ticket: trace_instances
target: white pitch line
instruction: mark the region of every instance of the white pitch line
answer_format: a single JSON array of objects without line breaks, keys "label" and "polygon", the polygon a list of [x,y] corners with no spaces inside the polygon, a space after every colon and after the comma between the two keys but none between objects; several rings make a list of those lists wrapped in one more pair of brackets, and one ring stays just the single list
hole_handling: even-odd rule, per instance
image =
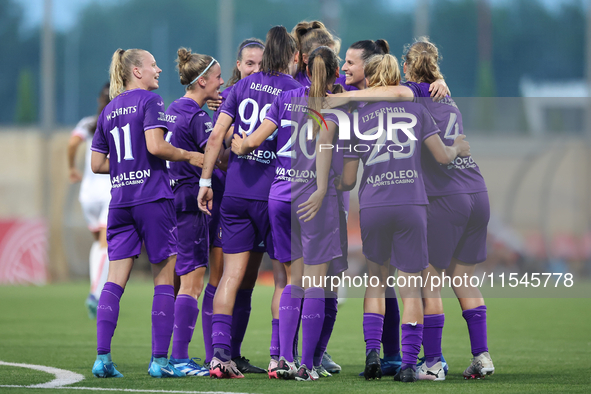
[{"label": "white pitch line", "polygon": [[42,387],[30,386],[8,385],[0,385],[0,388],[41,388],[64,389],[79,390],[102,391],[132,392],[141,393],[160,393],[193,394],[249,394],[247,393],[230,392],[218,391],[191,391],[169,390],[159,390],[137,389],[111,388],[87,387]]},{"label": "white pitch line", "polygon": [[38,365],[25,364],[11,363],[0,361],[0,365],[28,368],[29,369],[37,370],[55,375],[55,379],[49,382],[41,384],[26,386],[24,387],[35,388],[55,388],[80,382],[85,379],[83,375],[74,372],[56,368]]},{"label": "white pitch line", "polygon": [[82,390],[99,391],[113,391],[124,392],[147,393],[195,394],[249,394],[247,393],[230,392],[216,391],[191,391],[169,390],[130,389],[116,388],[86,387],[63,387],[66,385],[77,383],[85,379],[83,375],[70,371],[46,366],[27,364],[11,363],[0,361],[0,365],[16,367],[20,367],[37,370],[55,375],[55,379],[49,382],[35,385],[0,385],[0,388],[33,388]]}]

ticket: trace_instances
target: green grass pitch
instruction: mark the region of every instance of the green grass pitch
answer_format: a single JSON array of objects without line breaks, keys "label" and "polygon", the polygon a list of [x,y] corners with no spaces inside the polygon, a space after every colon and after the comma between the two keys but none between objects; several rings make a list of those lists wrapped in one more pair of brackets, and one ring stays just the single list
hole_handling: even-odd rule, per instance
[{"label": "green grass pitch", "polygon": [[[147,375],[151,341],[150,314],[153,287],[149,283],[131,280],[122,299],[119,323],[112,343],[112,355],[120,371],[126,376],[122,379],[97,379],[92,376],[91,367],[95,357],[95,322],[87,318],[83,303],[89,286],[85,282],[35,287],[0,287],[0,360],[5,362],[35,364],[60,368],[83,374],[86,379],[72,386],[95,388],[258,393],[288,393],[303,392],[338,393],[359,392],[376,393],[409,392],[497,393],[518,392],[591,392],[591,340],[589,336],[591,299],[488,299],[489,348],[496,367],[495,375],[483,380],[463,381],[462,372],[469,364],[471,358],[467,329],[455,299],[444,299],[446,314],[443,342],[443,353],[451,368],[445,382],[417,382],[413,384],[394,382],[391,377],[369,382],[358,376],[364,365],[365,347],[362,330],[362,299],[349,299],[341,306],[328,351],[343,368],[342,373],[316,382],[304,382],[269,380],[266,375],[247,375],[246,379],[218,381],[207,378],[153,379]],[[250,323],[243,346],[243,354],[256,365],[267,368],[269,359],[268,352],[271,322],[270,307],[271,288],[260,286],[255,289]],[[47,382],[53,379],[53,375],[24,368],[0,366],[0,385],[29,385]],[[0,388],[1,393],[72,393],[81,391],[69,389]],[[189,350],[192,357],[204,357],[200,318]]]}]

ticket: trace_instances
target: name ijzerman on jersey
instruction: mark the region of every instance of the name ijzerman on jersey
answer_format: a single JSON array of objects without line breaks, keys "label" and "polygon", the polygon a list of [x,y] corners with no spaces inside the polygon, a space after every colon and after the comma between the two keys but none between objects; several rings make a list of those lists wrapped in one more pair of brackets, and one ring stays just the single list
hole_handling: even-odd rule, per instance
[{"label": "name ijzerman on jersey", "polygon": [[128,106],[130,107],[126,107],[116,108],[108,114],[106,114],[107,120],[111,120],[118,116],[133,114],[137,112],[137,106]]}]

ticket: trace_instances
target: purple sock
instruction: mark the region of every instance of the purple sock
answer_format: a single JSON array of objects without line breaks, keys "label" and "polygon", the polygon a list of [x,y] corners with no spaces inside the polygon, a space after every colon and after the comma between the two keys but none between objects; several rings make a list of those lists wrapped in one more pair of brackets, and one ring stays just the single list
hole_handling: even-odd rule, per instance
[{"label": "purple sock", "polygon": [[231,339],[232,315],[214,314],[212,318],[212,336],[213,356],[224,362],[231,360]]},{"label": "purple sock", "polygon": [[205,289],[203,298],[202,303],[202,326],[204,343],[205,351],[205,362],[208,364],[213,356],[212,338],[212,334],[213,299],[216,291],[216,287],[209,284],[208,283]]},{"label": "purple sock", "polygon": [[467,323],[468,327],[471,345],[471,350],[474,357],[483,352],[488,352],[487,339],[487,321],[486,323],[487,307],[484,305],[475,308],[463,311],[462,314]]},{"label": "purple sock", "polygon": [[364,339],[366,343],[366,356],[373,350],[377,351],[378,355],[380,353],[381,345],[381,340],[383,331],[384,321],[384,316],[380,314],[372,313],[363,313],[363,325]]},{"label": "purple sock", "polygon": [[313,368],[313,363],[314,351],[317,347],[325,317],[325,308],[324,289],[312,287],[305,290],[305,294],[302,309],[302,365],[306,365],[309,369]]},{"label": "purple sock", "polygon": [[[299,353],[298,348],[300,332],[301,322],[301,313],[300,313],[297,320],[297,324],[296,326],[294,340],[292,346],[293,350],[293,358],[299,357]],[[302,307],[303,305],[303,294],[302,296],[302,304],[299,306]]]},{"label": "purple sock", "polygon": [[152,355],[156,358],[167,357],[173,331],[175,302],[174,293],[174,286],[170,285],[159,285],[154,288],[154,294],[152,310],[152,324],[153,342]]},{"label": "purple sock", "polygon": [[100,296],[97,311],[97,353],[100,355],[110,353],[111,349],[111,340],[117,324],[120,306],[120,299],[124,291],[123,287],[111,282],[106,282]]},{"label": "purple sock", "polygon": [[243,289],[238,290],[233,311],[232,319],[231,344],[231,353],[232,359],[237,358],[241,356],[241,347],[248,324],[251,311],[252,289]]},{"label": "purple sock", "polygon": [[280,356],[284,357],[287,361],[292,362],[294,357],[293,348],[294,341],[297,334],[297,327],[301,312],[302,303],[302,299],[304,295],[304,290],[300,287],[291,285],[287,285],[283,291],[280,299],[279,314],[279,332]]},{"label": "purple sock", "polygon": [[273,319],[272,322],[272,334],[270,348],[270,355],[272,359],[278,360],[280,351],[278,350],[280,349],[279,344],[279,319]]},{"label": "purple sock", "polygon": [[179,359],[188,359],[189,355],[188,350],[190,341],[191,341],[199,312],[197,300],[188,295],[180,295],[176,297],[175,306],[175,316],[173,336],[172,358]]},{"label": "purple sock", "polygon": [[396,293],[393,287],[386,287],[386,306],[384,318],[384,326],[382,336],[382,343],[384,355],[384,358],[392,358],[399,354],[400,350],[400,317],[398,301],[396,297]]},{"label": "purple sock", "polygon": [[423,343],[424,355],[426,359],[427,367],[430,367],[437,362],[441,360],[442,352],[441,346],[442,338],[442,334],[445,318],[444,314],[437,314],[433,315],[424,315]]},{"label": "purple sock", "polygon": [[319,366],[321,364],[322,358],[325,352],[333,330],[338,310],[337,305],[337,293],[330,291],[325,291],[325,316],[319,341],[314,354],[314,359],[313,361],[315,366]]},{"label": "purple sock", "polygon": [[416,365],[418,354],[419,354],[423,337],[423,324],[418,324],[414,325],[410,324],[402,324],[401,328],[402,334],[401,342],[402,346],[402,365],[401,370],[411,368],[416,371]]}]

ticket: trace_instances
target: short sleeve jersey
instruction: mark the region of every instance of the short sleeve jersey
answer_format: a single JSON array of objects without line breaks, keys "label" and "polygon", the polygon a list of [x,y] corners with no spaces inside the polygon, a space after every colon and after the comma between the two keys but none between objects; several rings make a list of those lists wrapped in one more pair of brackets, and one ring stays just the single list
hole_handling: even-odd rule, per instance
[{"label": "short sleeve jersey", "polygon": [[[247,77],[237,82],[232,89],[221,111],[234,119],[234,134],[245,132],[248,136],[259,127],[276,97],[282,92],[298,88],[300,84],[289,75],[258,72]],[[264,201],[268,200],[270,188],[275,174],[276,148],[277,148],[276,133],[274,133],[254,151],[246,155],[238,156],[230,152],[226,186],[224,195],[229,196]]]},{"label": "short sleeve jersey", "polygon": [[[176,147],[190,151],[204,153],[204,149],[213,128],[213,124],[208,114],[193,99],[186,97],[181,97],[173,102],[167,109],[166,116],[171,144]],[[169,162],[169,178],[176,183],[198,183],[201,176],[202,169],[185,162]],[[217,191],[223,190],[225,174],[217,168],[213,171],[212,184],[213,189]],[[196,196],[189,196],[184,203],[184,210],[198,211]]]},{"label": "short sleeve jersey", "polygon": [[[308,88],[303,87],[289,91],[282,92],[273,103],[265,117],[277,126],[277,161],[275,171],[275,177],[270,190],[269,199],[290,202],[301,195],[313,193],[316,189],[316,180],[317,176],[316,165],[316,139],[309,135],[311,123],[308,118]],[[330,170],[328,184],[327,195],[336,195],[334,184],[335,172],[332,165]]]},{"label": "short sleeve jersey", "polygon": [[[474,193],[487,191],[486,185],[478,166],[471,156],[465,157],[456,157],[452,163],[445,165],[439,164],[431,154],[427,153],[422,158],[425,187],[428,196],[441,196],[464,193]],[[430,99],[429,83],[420,83],[408,82],[404,84],[411,89],[416,97],[415,101],[425,106],[430,113],[440,130],[440,138],[446,146],[452,146],[456,137],[463,133],[463,126],[462,115],[453,99],[448,96],[438,102]]]},{"label": "short sleeve jersey", "polygon": [[72,132],[72,134],[77,136],[86,142],[85,163],[83,177],[80,188],[79,200],[84,203],[88,202],[107,201],[110,199],[111,188],[110,177],[106,174],[96,174],[92,172],[91,165],[91,146],[94,129],[90,129],[95,126],[97,120],[97,116],[89,116],[80,120]]},{"label": "short sleeve jersey", "polygon": [[427,205],[428,201],[424,186],[421,166],[422,144],[424,140],[440,131],[425,108],[419,104],[411,102],[396,103],[376,102],[359,108],[351,114],[351,133],[350,146],[345,146],[345,158],[361,159],[364,165],[359,188],[360,208],[400,205]]},{"label": "short sleeve jersey", "polygon": [[112,100],[105,108],[99,117],[96,130],[92,144],[92,150],[109,155],[109,162],[112,190],[110,207],[126,207],[133,206],[162,199],[172,199],[173,195],[171,190],[166,162],[150,153],[147,148],[145,130],[160,128],[167,132],[166,115],[162,98],[155,93],[141,89],[134,89],[123,92]]}]

